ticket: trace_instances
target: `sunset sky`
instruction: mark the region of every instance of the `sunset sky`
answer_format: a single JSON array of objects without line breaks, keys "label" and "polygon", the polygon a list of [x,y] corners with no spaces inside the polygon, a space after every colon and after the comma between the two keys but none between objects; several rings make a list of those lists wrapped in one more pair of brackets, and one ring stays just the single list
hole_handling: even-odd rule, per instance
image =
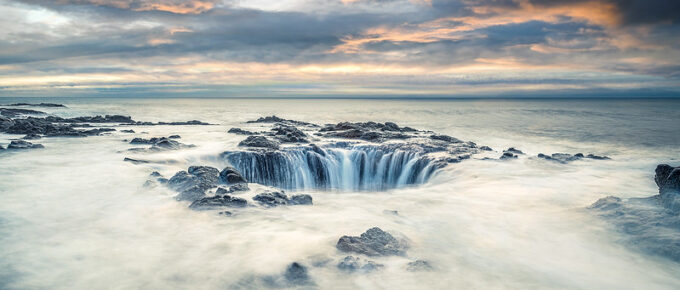
[{"label": "sunset sky", "polygon": [[429,0],[223,0],[180,1],[176,0],[110,0],[0,1],[0,96],[122,96],[291,97],[365,96],[382,97],[524,97],[587,96],[680,97],[680,0],[601,0],[597,1],[531,0]]}]

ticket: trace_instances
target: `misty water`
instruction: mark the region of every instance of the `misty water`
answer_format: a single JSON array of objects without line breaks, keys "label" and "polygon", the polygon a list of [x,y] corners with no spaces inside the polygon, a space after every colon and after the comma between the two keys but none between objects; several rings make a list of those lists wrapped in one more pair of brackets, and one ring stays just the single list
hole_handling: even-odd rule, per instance
[{"label": "misty water", "polygon": [[[202,120],[216,126],[130,126],[137,134],[116,133],[84,138],[44,138],[36,141],[47,148],[36,150],[0,152],[0,289],[245,289],[261,287],[257,277],[280,275],[294,260],[308,267],[313,284],[301,288],[346,289],[680,289],[680,264],[667,258],[646,253],[626,243],[624,235],[585,208],[603,196],[646,197],[658,193],[653,178],[656,164],[680,165],[680,102],[671,100],[469,100],[447,101],[373,100],[123,99],[66,98],[62,99],[2,99],[2,103],[46,101],[64,103],[68,108],[34,108],[62,117],[123,114],[140,121],[171,121]],[[156,170],[168,177],[192,165],[210,165],[221,169],[231,163],[219,154],[240,149],[237,144],[246,137],[227,133],[229,127],[257,128],[244,122],[270,115],[319,124],[365,121],[387,122],[445,134],[495,149],[445,167],[411,184],[394,177],[395,187],[343,185],[350,171],[337,171],[337,181],[328,190],[303,181],[286,187],[292,192],[311,194],[314,206],[238,209],[232,217],[223,217],[215,211],[195,211],[188,208],[189,203],[174,200],[175,192],[163,186],[143,187],[150,173]],[[335,248],[339,236],[357,235],[375,226],[409,241],[408,255],[370,258],[386,267],[370,273],[345,273],[334,266],[346,255]],[[197,147],[154,153],[129,152],[130,145],[124,139],[166,136],[179,133],[183,142]],[[612,160],[581,160],[563,164],[536,158],[537,153],[590,153],[609,156]],[[508,147],[516,147],[527,154],[511,161],[483,160],[484,156],[496,158]],[[407,272],[406,264],[417,259],[427,260],[435,268],[431,271]],[[122,161],[125,156],[165,162],[139,165]],[[251,184],[251,191],[238,196],[248,199],[267,186]],[[0,143],[4,146],[19,135],[0,134]]]}]

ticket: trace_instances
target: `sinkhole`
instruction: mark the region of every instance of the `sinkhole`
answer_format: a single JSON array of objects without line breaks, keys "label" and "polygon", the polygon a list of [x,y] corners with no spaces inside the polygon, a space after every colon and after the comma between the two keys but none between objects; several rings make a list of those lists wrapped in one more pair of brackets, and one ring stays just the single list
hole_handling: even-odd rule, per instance
[{"label": "sinkhole", "polygon": [[310,146],[287,148],[277,151],[245,151],[225,152],[222,156],[233,166],[240,171],[248,181],[289,190],[321,189],[326,190],[361,191],[381,191],[411,185],[422,184],[428,181],[439,167],[437,162],[417,150],[406,150],[370,145],[351,145],[320,148],[314,145]]}]

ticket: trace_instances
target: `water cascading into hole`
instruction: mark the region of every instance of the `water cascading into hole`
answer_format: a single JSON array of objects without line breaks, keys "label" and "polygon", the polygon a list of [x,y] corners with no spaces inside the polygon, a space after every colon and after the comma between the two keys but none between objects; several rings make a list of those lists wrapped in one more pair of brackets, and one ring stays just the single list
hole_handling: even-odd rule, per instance
[{"label": "water cascading into hole", "polygon": [[424,183],[433,175],[437,168],[432,159],[424,156],[419,152],[383,149],[376,146],[354,146],[345,148],[296,147],[273,152],[258,152],[250,151],[226,152],[223,156],[251,182],[292,190],[317,189],[328,189],[354,191],[364,190],[377,191]]}]

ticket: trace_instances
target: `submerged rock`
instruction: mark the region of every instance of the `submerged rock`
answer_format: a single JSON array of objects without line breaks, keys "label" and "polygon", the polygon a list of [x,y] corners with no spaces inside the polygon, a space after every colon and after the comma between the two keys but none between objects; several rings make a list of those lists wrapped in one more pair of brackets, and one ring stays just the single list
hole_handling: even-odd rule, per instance
[{"label": "submerged rock", "polygon": [[120,130],[120,132],[125,133],[135,133],[135,131],[130,129],[126,129],[124,130]]},{"label": "submerged rock", "polygon": [[247,183],[237,183],[237,184],[229,186],[228,188],[221,187],[217,188],[216,193],[218,195],[235,193],[247,191],[249,190]]},{"label": "submerged rock", "polygon": [[265,207],[275,207],[281,205],[312,205],[312,197],[306,194],[295,195],[290,198],[282,191],[280,192],[276,191],[272,192],[268,191],[257,195],[252,199]]},{"label": "submerged rock", "polygon": [[0,115],[11,118],[20,117],[24,115],[44,115],[47,113],[43,112],[34,110],[26,109],[4,108],[0,108]]},{"label": "submerged rock", "polygon": [[336,246],[337,249],[344,252],[353,252],[370,256],[404,255],[409,245],[404,241],[398,240],[391,235],[377,227],[374,227],[361,234],[360,236],[344,236],[339,239]]},{"label": "submerged rock", "polygon": [[356,272],[358,271],[366,273],[374,271],[384,267],[384,265],[376,263],[373,261],[368,260],[364,260],[358,257],[346,256],[337,266],[338,269],[349,272]]},{"label": "submerged rock", "polygon": [[289,265],[284,273],[284,277],[289,284],[296,285],[303,285],[310,284],[311,280],[308,274],[308,271],[306,267],[297,262],[294,262]]},{"label": "submerged rock", "polygon": [[22,139],[27,140],[35,140],[43,138],[41,136],[37,134],[31,133],[32,134],[28,134],[23,137],[22,138]]},{"label": "submerged rock", "polygon": [[614,225],[617,229],[626,234],[628,245],[638,248],[647,253],[662,256],[680,263],[680,167],[672,167],[666,164],[659,164],[655,171],[655,181],[659,188],[659,194],[645,198],[637,198],[623,199],[611,196],[600,199],[587,208]]},{"label": "submerged rock", "polygon": [[252,147],[260,148],[275,149],[273,150],[279,149],[279,143],[275,141],[269,139],[263,136],[249,136],[238,144],[239,146]]},{"label": "submerged rock", "polygon": [[505,152],[514,154],[523,155],[524,153],[520,150],[513,147],[511,147],[507,149],[502,152],[507,153]]},{"label": "submerged rock", "polygon": [[271,116],[261,117],[256,120],[252,121],[248,121],[245,123],[284,123],[296,125],[311,126],[317,126],[314,124],[300,121],[284,119],[273,115]]},{"label": "submerged rock", "polygon": [[433,268],[430,264],[430,263],[424,260],[415,260],[417,261],[409,262],[407,265],[407,271],[414,272],[424,271],[428,271],[433,270]]},{"label": "submerged rock", "polygon": [[502,160],[510,159],[514,159],[518,158],[518,155],[516,155],[510,152],[504,152],[500,157],[499,159]]},{"label": "submerged rock", "polygon": [[22,140],[15,140],[11,141],[7,148],[8,149],[30,149],[43,148],[45,147],[41,144],[33,144],[33,143]]},{"label": "submerged rock", "polygon": [[36,103],[38,104],[32,103],[15,103],[11,104],[3,105],[5,106],[24,106],[43,107],[66,107],[66,106],[62,104],[50,103]]},{"label": "submerged rock", "polygon": [[[195,147],[194,145],[186,144],[181,143],[171,139],[176,139],[180,136],[176,135],[168,137],[155,137],[148,139],[136,137],[129,142],[131,144],[142,144],[153,145],[149,148],[134,148],[130,150],[135,151],[155,151],[172,150],[176,150],[184,148],[190,148]],[[170,139],[174,136],[177,136],[177,137]]]}]

